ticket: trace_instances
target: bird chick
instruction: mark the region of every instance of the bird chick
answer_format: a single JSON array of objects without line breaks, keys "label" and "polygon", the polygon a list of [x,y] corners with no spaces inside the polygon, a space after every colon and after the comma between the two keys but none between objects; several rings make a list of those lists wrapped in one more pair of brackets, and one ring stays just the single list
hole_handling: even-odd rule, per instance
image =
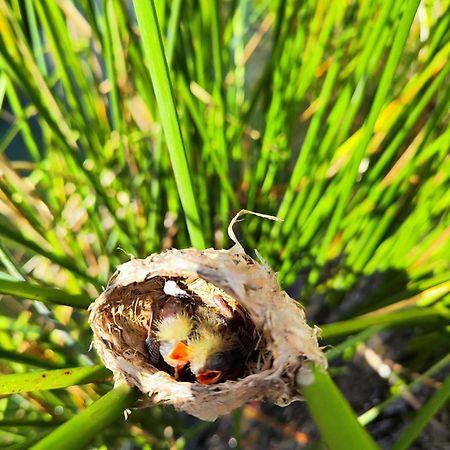
[{"label": "bird chick", "polygon": [[178,378],[179,373],[189,362],[191,354],[191,350],[186,344],[192,329],[192,321],[188,315],[182,313],[177,315],[171,315],[162,319],[156,323],[156,337],[159,343],[159,352],[166,363],[175,369],[175,377]]},{"label": "bird chick", "polygon": [[202,384],[214,384],[219,382],[237,378],[242,372],[249,353],[239,338],[233,327],[219,319],[219,321],[214,322],[210,311],[204,311],[202,316],[200,311],[200,317],[196,331],[187,343],[190,349],[190,368],[197,381]]},{"label": "bird chick", "polygon": [[153,302],[152,307],[152,316],[149,322],[147,338],[145,342],[151,361],[154,366],[172,373],[174,371],[175,378],[179,378],[183,370],[187,365],[189,361],[189,349],[186,344],[187,339],[191,333],[192,328],[191,309],[189,304],[187,304],[181,299],[174,297],[170,297],[162,303]]},{"label": "bird chick", "polygon": [[190,369],[200,383],[205,384],[213,384],[218,382],[223,379],[225,374],[229,371],[231,362],[228,353],[231,347],[229,339],[224,336],[207,329],[203,329],[199,328],[193,338],[188,341],[188,345],[190,349]]}]

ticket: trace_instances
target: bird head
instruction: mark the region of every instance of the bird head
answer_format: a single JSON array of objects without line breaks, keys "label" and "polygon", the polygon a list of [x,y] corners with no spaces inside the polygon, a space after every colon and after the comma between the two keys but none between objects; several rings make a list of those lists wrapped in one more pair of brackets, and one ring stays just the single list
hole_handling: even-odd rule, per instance
[{"label": "bird head", "polygon": [[199,383],[203,384],[214,384],[226,378],[233,370],[233,344],[231,336],[226,332],[219,332],[204,327],[200,324],[194,337],[187,342],[190,349],[190,368]]},{"label": "bird head", "polygon": [[159,350],[165,362],[176,369],[181,369],[189,363],[191,354],[191,350],[187,344],[192,328],[192,320],[187,314],[182,313],[168,316],[160,320],[156,324],[156,336],[160,345]]}]

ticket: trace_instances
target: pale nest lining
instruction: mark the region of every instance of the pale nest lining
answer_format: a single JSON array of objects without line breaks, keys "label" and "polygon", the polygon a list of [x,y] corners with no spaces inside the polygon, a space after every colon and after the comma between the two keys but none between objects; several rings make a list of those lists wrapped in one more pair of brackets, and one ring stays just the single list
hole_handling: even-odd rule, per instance
[{"label": "pale nest lining", "polygon": [[[317,327],[312,328],[306,323],[303,309],[280,288],[275,275],[266,264],[262,265],[247,256],[241,246],[237,245],[229,250],[171,250],[142,259],[134,259],[120,266],[106,289],[90,307],[90,321],[94,334],[94,345],[105,365],[114,372],[115,383],[126,383],[138,388],[149,396],[148,404],[171,404],[177,409],[206,420],[214,420],[249,401],[266,399],[282,407],[299,398],[296,382],[307,384],[311,376],[306,361],[310,361],[323,368],[327,366],[325,357],[318,345],[317,338],[320,331]],[[211,385],[177,381],[164,371],[160,371],[151,365],[144,343],[149,315],[149,297],[162,290],[161,279],[183,279],[200,297],[205,286],[226,293],[234,299],[246,310],[262,340],[264,348],[259,350],[261,354],[261,363],[244,378]]]}]

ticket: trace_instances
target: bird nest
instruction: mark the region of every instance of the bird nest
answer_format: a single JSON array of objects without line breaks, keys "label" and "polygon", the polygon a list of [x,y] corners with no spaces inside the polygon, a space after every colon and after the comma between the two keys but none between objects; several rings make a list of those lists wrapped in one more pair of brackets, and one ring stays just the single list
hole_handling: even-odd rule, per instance
[{"label": "bird nest", "polygon": [[[237,243],[231,250],[197,249],[171,250],[142,259],[133,259],[119,266],[105,290],[90,307],[90,321],[94,334],[94,346],[106,366],[113,371],[115,382],[135,386],[148,396],[140,405],[171,404],[177,409],[206,420],[214,420],[249,401],[266,399],[282,407],[299,398],[297,382],[307,383],[311,376],[307,360],[325,369],[326,360],[318,345],[317,338],[320,331],[317,327],[312,328],[306,324],[304,310],[279,287],[275,274],[265,263],[261,264],[249,257]],[[245,339],[237,339],[245,349],[234,353],[228,361],[229,376],[213,384],[202,384],[197,381],[192,363],[178,372],[153,355],[148,343],[152,341],[152,323],[155,319],[155,305],[164,305],[173,297],[182,305],[186,305],[195,327],[202,325],[201,312],[205,309],[218,318],[219,335],[244,335]]]}]

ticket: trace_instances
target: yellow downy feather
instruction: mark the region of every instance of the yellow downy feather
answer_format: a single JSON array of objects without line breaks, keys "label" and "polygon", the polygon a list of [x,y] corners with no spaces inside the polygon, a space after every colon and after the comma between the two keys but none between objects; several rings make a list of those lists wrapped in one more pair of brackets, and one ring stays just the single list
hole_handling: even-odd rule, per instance
[{"label": "yellow downy feather", "polygon": [[212,354],[228,350],[229,343],[225,336],[222,335],[207,329],[201,329],[194,338],[188,341],[188,345],[192,350],[190,362],[191,368],[194,373],[205,365],[208,359]]},{"label": "yellow downy feather", "polygon": [[157,336],[160,341],[180,341],[187,340],[191,331],[192,325],[191,320],[186,314],[180,314],[175,316],[167,318],[161,321],[157,325]]}]

